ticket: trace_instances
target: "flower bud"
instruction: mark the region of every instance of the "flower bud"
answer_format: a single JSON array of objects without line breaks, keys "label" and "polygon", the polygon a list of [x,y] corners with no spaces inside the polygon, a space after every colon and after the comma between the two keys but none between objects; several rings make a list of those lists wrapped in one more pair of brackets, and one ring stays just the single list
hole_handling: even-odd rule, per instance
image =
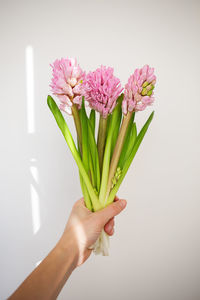
[{"label": "flower bud", "polygon": [[128,82],[125,87],[123,103],[122,104],[122,110],[125,115],[126,115],[128,111],[132,112],[133,111],[139,111],[144,110],[147,106],[152,104],[154,100],[153,95],[153,91],[156,81],[156,77],[154,74],[154,69],[149,67],[150,66],[146,65],[141,69],[136,69],[134,73],[129,78]]}]

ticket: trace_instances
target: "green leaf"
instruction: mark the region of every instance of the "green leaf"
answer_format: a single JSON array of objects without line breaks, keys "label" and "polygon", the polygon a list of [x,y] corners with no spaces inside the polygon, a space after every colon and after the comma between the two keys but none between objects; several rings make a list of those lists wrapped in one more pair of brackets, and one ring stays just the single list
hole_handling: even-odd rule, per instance
[{"label": "green leaf", "polygon": [[90,123],[88,123],[88,137],[89,145],[92,161],[94,173],[95,183],[95,187],[99,193],[100,185],[100,173],[99,160],[97,147],[95,139],[94,132],[93,131]]},{"label": "green leaf", "polygon": [[[98,171],[97,172],[95,177],[96,158],[95,153],[95,149],[96,143],[94,137],[94,129],[95,115],[93,112],[91,119],[88,119],[85,108],[84,102],[84,98],[83,97],[82,106],[80,110],[80,116],[82,132],[82,160],[86,170],[91,179],[93,186],[93,190],[94,188],[98,189],[97,184],[96,178]],[[88,192],[84,190],[85,194]]]},{"label": "green leaf", "polygon": [[106,138],[108,135],[108,129],[109,129],[112,117],[112,114],[111,114],[107,116],[107,123],[106,134]]},{"label": "green leaf", "polygon": [[130,149],[131,151],[134,144],[137,134],[136,124],[134,122],[133,124],[134,116],[135,115],[132,115],[126,134],[123,147],[121,153],[120,158],[118,164],[118,165],[122,170],[125,160],[126,162],[127,156],[128,151],[130,155]]},{"label": "green leaf", "polygon": [[111,153],[111,158],[114,150],[114,148],[116,144],[117,139],[119,132],[121,121],[122,115],[122,111],[121,106],[120,106],[118,118],[116,119],[116,123],[114,129],[112,138]]},{"label": "green leaf", "polygon": [[111,204],[113,200],[124,178],[132,162],[133,158],[134,158],[141,143],[145,135],[152,120],[154,115],[154,112],[152,112],[148,119],[142,128],[140,132],[137,137],[132,150],[131,153],[126,161],[125,161],[120,178],[119,179],[114,187],[111,191],[107,201],[106,205]]},{"label": "green leaf", "polygon": [[84,99],[83,97],[82,104],[80,111],[81,130],[82,140],[82,160],[86,170],[89,175],[89,155],[88,138],[88,120],[85,109]]},{"label": "green leaf", "polygon": [[96,116],[95,111],[93,108],[90,113],[89,120],[90,120],[90,124],[92,129],[93,134],[95,137],[95,130]]},{"label": "green leaf", "polygon": [[88,174],[85,169],[78,151],[76,147],[73,139],[69,129],[66,123],[64,118],[59,109],[53,98],[50,96],[48,96],[47,101],[49,107],[52,112],[57,123],[67,143],[76,162],[78,166],[81,175],[86,186],[91,199],[92,199],[92,203],[95,211],[101,209],[102,207],[90,181]]},{"label": "green leaf", "polygon": [[114,129],[116,124],[120,121],[121,123],[121,119],[120,117],[122,110],[122,103],[124,95],[125,94],[121,94],[118,98],[116,102],[116,105],[111,115],[110,113],[107,118],[107,135],[108,137],[108,132],[111,126],[112,123],[113,129]]},{"label": "green leaf", "polygon": [[97,142],[97,146],[99,158],[100,172],[102,171],[103,162],[105,146],[107,134],[107,118],[103,118],[102,114],[101,116],[100,114],[99,123],[98,131]]},{"label": "green leaf", "polygon": [[49,107],[52,112],[59,127],[64,136],[65,139],[74,157],[74,154],[76,157],[77,153],[77,150],[74,141],[67,125],[64,118],[59,109],[56,103],[51,96],[48,96],[47,101]]},{"label": "green leaf", "polygon": [[[81,188],[83,195],[86,207],[90,210],[93,211],[93,208],[91,200],[86,186],[84,181],[83,180],[82,176],[80,172],[80,169],[79,172],[79,176]],[[77,139],[78,151],[81,158],[81,153],[79,144],[78,140],[78,136],[77,135]]]},{"label": "green leaf", "polygon": [[[130,136],[129,142],[127,148],[127,150],[125,154],[125,161],[127,160],[132,152],[137,136],[137,131],[136,124],[135,121],[132,125]],[[122,167],[123,169],[123,166]]]}]

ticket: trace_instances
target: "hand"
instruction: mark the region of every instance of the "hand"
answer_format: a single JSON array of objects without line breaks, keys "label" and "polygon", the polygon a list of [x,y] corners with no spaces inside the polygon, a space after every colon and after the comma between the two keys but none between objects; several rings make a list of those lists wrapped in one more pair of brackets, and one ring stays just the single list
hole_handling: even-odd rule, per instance
[{"label": "hand", "polygon": [[115,202],[100,211],[94,213],[87,209],[82,198],[75,203],[63,234],[60,240],[56,246],[31,274],[28,276],[15,292],[11,295],[10,300],[27,299],[31,300],[40,299],[56,299],[61,289],[75,268],[83,263],[90,255],[92,251],[87,248],[95,243],[103,228],[111,236],[114,232],[114,216],[118,215],[126,206],[126,201],[117,199],[116,197]]},{"label": "hand", "polygon": [[71,240],[74,249],[72,250],[76,251],[77,262],[76,265],[81,265],[90,255],[93,250],[87,249],[94,244],[98,238],[103,228],[108,235],[113,235],[114,231],[114,216],[118,215],[126,206],[126,200],[120,200],[116,197],[114,202],[105,208],[97,212],[92,212],[86,208],[83,197],[74,204],[74,205],[68,221],[64,232],[59,242],[65,247]]}]

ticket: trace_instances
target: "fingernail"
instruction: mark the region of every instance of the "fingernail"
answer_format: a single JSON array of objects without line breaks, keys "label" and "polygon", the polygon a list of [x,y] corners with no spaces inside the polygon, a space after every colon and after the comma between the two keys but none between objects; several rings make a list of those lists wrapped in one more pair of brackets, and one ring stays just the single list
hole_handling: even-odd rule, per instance
[{"label": "fingernail", "polygon": [[112,227],[110,224],[107,226],[108,231],[111,231]]},{"label": "fingernail", "polygon": [[116,195],[114,201],[118,201],[119,199]]},{"label": "fingernail", "polygon": [[122,208],[125,208],[126,204],[126,200],[121,200],[120,199],[119,204]]}]

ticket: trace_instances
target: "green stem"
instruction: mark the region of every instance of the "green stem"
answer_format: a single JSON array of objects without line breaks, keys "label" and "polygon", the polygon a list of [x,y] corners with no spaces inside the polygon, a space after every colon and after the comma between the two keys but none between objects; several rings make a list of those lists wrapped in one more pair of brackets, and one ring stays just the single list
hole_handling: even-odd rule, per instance
[{"label": "green stem", "polygon": [[115,174],[118,164],[120,156],[124,143],[124,142],[129,124],[130,121],[132,116],[133,112],[128,112],[128,114],[127,115],[123,117],[122,125],[121,126],[117,140],[112,157],[112,160],[111,160],[109,173],[107,185],[107,189],[105,199],[105,203],[109,195],[112,185],[112,180]]},{"label": "green stem", "polygon": [[105,149],[103,164],[102,174],[101,185],[100,191],[99,198],[100,203],[102,204],[106,201],[104,201],[106,192],[107,183],[109,171],[110,161],[111,152],[112,140],[112,132],[110,129],[107,138]]},{"label": "green stem", "polygon": [[100,116],[99,123],[98,137],[97,142],[98,153],[99,157],[100,172],[102,171],[102,167],[103,161],[104,152],[106,136],[107,120],[107,118],[103,118],[101,114]]},{"label": "green stem", "polygon": [[112,146],[112,143],[113,133],[115,129],[118,118],[121,116],[121,101],[119,101],[115,108],[115,109],[113,112],[112,117],[109,123],[109,126],[106,141],[105,150],[103,160],[102,174],[100,191],[99,198],[100,203],[104,206],[106,193],[107,188],[107,184],[109,172],[110,162]]},{"label": "green stem", "polygon": [[121,152],[119,161],[118,162],[118,167],[122,170],[123,167],[126,160],[130,154],[133,148],[133,146],[135,142],[137,136],[137,132],[136,123],[134,123],[132,122],[134,118],[132,117],[127,130],[126,135],[124,142],[124,144]]},{"label": "green stem", "polygon": [[90,116],[89,115],[90,122],[92,129],[93,134],[95,137],[95,129],[96,117],[95,110],[93,109],[91,109]]},{"label": "green stem", "polygon": [[79,172],[80,182],[83,195],[86,207],[90,210],[92,211],[93,210],[92,205],[89,194],[87,190],[87,188],[84,182],[81,173],[80,175],[80,170]]},{"label": "green stem", "polygon": [[77,133],[79,145],[81,153],[82,153],[82,140],[81,125],[80,118],[77,106],[76,104],[73,104],[71,108],[73,117],[74,119],[74,121]]},{"label": "green stem", "polygon": [[97,147],[95,137],[94,130],[92,130],[92,127],[90,122],[88,122],[88,134],[89,142],[90,152],[92,160],[93,171],[94,175],[94,180],[95,184],[92,186],[95,186],[97,190],[97,192],[99,192],[100,186],[100,175],[99,160]]},{"label": "green stem", "polygon": [[96,183],[94,174],[94,170],[92,160],[90,152],[89,155],[89,173],[90,177],[93,187],[97,188],[96,187]]}]

